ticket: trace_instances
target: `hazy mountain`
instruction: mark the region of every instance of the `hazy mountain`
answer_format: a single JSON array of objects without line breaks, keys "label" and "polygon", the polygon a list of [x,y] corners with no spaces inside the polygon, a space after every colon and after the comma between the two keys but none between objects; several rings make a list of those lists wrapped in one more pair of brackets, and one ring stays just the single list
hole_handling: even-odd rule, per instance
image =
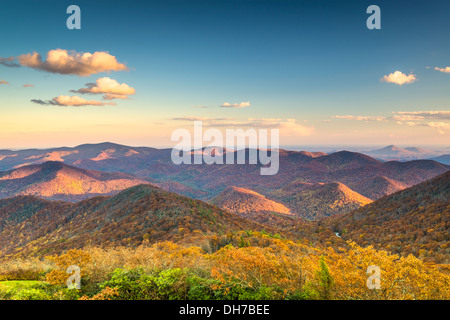
[{"label": "hazy mountain", "polygon": [[106,142],[97,144],[85,144],[74,147],[67,147],[47,149],[30,149],[13,151],[11,150],[0,150],[0,170],[10,170],[22,166],[42,163],[48,161],[57,161],[83,168],[103,171],[132,173],[148,165],[148,162],[160,157],[166,155],[170,158],[170,149],[160,149],[145,147],[132,147]]},{"label": "hazy mountain", "polygon": [[438,162],[439,162],[443,164],[450,165],[450,154],[446,154],[444,155],[443,155],[436,157],[430,159]]},{"label": "hazy mountain", "polygon": [[376,158],[384,160],[397,160],[404,161],[409,160],[424,159],[429,158],[437,154],[437,152],[430,150],[425,149],[416,147],[411,147],[401,148],[394,145],[390,145],[383,148],[369,151],[365,152],[367,154]]},{"label": "hazy mountain", "polygon": [[36,165],[24,166],[10,171],[0,172],[0,198],[9,197],[19,195],[33,195],[54,200],[77,201],[99,195],[104,195],[113,194],[132,186],[150,182],[124,173],[111,173],[77,168],[54,161],[50,161]]}]

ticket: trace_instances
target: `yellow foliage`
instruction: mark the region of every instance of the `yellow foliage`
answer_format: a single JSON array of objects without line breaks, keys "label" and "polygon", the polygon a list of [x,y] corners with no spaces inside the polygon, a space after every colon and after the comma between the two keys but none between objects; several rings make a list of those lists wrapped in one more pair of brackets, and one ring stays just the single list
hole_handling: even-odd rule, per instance
[{"label": "yellow foliage", "polygon": [[86,273],[85,268],[90,261],[91,257],[88,253],[83,250],[79,249],[70,249],[66,253],[59,256],[48,256],[45,258],[51,261],[56,265],[57,269],[53,270],[45,276],[48,283],[55,284],[65,284],[67,280],[70,275],[66,273],[67,268],[72,265],[80,266],[80,274],[82,278]]}]

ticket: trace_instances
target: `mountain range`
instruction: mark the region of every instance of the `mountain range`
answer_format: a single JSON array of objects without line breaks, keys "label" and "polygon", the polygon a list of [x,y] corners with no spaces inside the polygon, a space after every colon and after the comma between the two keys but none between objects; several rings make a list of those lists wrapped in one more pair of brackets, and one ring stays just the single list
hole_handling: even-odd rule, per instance
[{"label": "mountain range", "polygon": [[390,145],[385,147],[378,149],[367,151],[365,153],[375,158],[387,161],[394,160],[403,161],[423,159],[434,157],[440,154],[436,151],[415,147],[411,147],[401,148],[394,145]]},{"label": "mountain range", "polygon": [[[381,198],[348,213],[326,217],[316,221],[308,221],[283,211],[283,207],[251,191],[232,188],[227,189],[224,195],[230,193],[236,197],[248,197],[259,201],[250,211],[257,212],[246,217],[221,209],[214,205],[166,191],[149,184],[134,186],[112,196],[99,196],[75,203],[47,200],[33,196],[18,196],[0,200],[0,253],[2,257],[39,256],[63,251],[69,248],[79,248],[89,245],[138,245],[146,241],[153,243],[166,240],[188,245],[200,245],[206,250],[215,250],[227,244],[230,235],[238,231],[249,230],[281,234],[288,239],[306,241],[312,245],[338,247],[348,245],[343,240],[351,240],[363,246],[371,245],[404,256],[411,254],[430,262],[449,263],[450,227],[450,171],[430,180]],[[262,203],[272,206],[273,211],[258,207]]]},{"label": "mountain range", "polygon": [[[434,177],[449,170],[450,166],[432,160],[396,161],[385,162],[357,152],[341,151],[330,154],[315,152],[279,150],[279,172],[273,176],[261,176],[259,164],[243,164],[207,165],[187,164],[175,165],[171,159],[171,149],[160,149],[144,147],[132,147],[109,143],[87,144],[71,148],[13,150],[0,150],[0,168],[7,171],[0,174],[0,197],[8,197],[21,194],[32,194],[51,199],[75,201],[97,195],[110,195],[133,185],[144,183],[151,183],[169,191],[204,201],[210,201],[217,197],[228,188],[233,187],[250,190],[287,208],[293,215],[312,220],[335,214],[343,214],[377,199]],[[195,150],[191,154],[204,152],[204,150]],[[224,149],[220,152],[236,152]],[[62,167],[57,168],[57,163],[61,163]],[[247,157],[250,151],[245,149]]]}]

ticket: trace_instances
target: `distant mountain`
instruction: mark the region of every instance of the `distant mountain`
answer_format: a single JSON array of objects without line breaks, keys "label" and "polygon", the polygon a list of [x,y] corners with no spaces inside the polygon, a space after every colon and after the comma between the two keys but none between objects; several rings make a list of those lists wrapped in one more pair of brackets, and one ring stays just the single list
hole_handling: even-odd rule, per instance
[{"label": "distant mountain", "polygon": [[285,204],[297,216],[312,220],[317,220],[321,218],[337,214],[343,214],[367,204],[371,202],[371,200],[352,190],[343,184],[335,182],[331,183],[318,183],[316,184],[299,182],[291,184],[279,190],[274,191],[271,195],[275,199]]},{"label": "distant mountain", "polygon": [[435,153],[434,151],[426,149],[415,147],[406,147],[405,150],[418,154],[431,154]]},{"label": "distant mountain", "polygon": [[[429,160],[419,160],[402,162],[396,161],[383,162],[361,153],[346,151],[341,151],[329,154],[315,152],[279,150],[279,172],[272,176],[264,176],[260,174],[261,164],[187,164],[175,165],[171,159],[171,149],[159,149],[143,147],[132,147],[109,143],[87,144],[71,148],[61,148],[42,150],[33,149],[16,151],[8,150],[0,150],[0,167],[9,170],[31,163],[40,163],[48,159],[58,159],[65,164],[85,169],[107,172],[120,172],[136,176],[141,180],[147,180],[167,190],[205,201],[213,199],[230,186],[252,190],[289,208],[293,214],[310,217],[322,216],[315,207],[305,202],[306,207],[294,199],[303,199],[300,195],[290,194],[289,197],[281,195],[275,199],[273,195],[279,190],[294,183],[301,182],[313,184],[341,183],[353,191],[374,200],[400,188],[409,187],[447,171],[450,166]],[[327,211],[326,215],[345,212],[342,206],[326,206],[332,211]],[[235,160],[238,154],[233,150],[219,149],[218,155],[231,152]],[[189,155],[205,153],[205,149],[191,151]],[[385,185],[376,177],[386,177]],[[251,150],[245,149],[246,160]],[[297,208],[302,208],[302,213],[296,212]]]},{"label": "distant mountain", "polygon": [[189,243],[194,240],[198,246],[205,237],[241,230],[272,230],[206,203],[175,194],[150,185],[139,185],[127,189],[114,196],[101,196],[75,203],[49,201],[32,196],[21,196],[0,200],[0,253],[2,257],[32,255],[40,255],[59,252],[71,248],[78,248],[88,245],[106,246],[111,245],[139,245],[146,239],[150,243],[167,240],[182,243]]},{"label": "distant mountain", "polygon": [[253,191],[247,189],[235,187],[229,187],[211,201],[211,203],[221,208],[230,212],[236,213],[244,217],[248,217],[255,213],[274,213],[291,214],[290,210],[283,205],[272,200],[268,199],[264,196]]},{"label": "distant mountain", "polygon": [[131,147],[113,143],[106,142],[97,144],[85,144],[74,147],[66,147],[47,149],[30,149],[13,151],[11,150],[0,150],[0,170],[9,170],[23,166],[43,163],[47,161],[58,161],[67,164],[87,169],[91,169],[103,171],[132,173],[146,166],[150,161],[165,155],[170,158],[171,149],[160,149],[145,147]]},{"label": "distant mountain", "polygon": [[33,195],[48,199],[56,200],[77,201],[99,195],[108,195],[116,193],[132,186],[150,182],[124,173],[108,173],[99,171],[87,170],[74,167],[55,161],[48,161],[44,163],[36,165],[24,166],[10,171],[0,172],[0,198],[4,198],[19,195]]},{"label": "distant mountain", "polygon": [[363,246],[372,245],[379,248],[383,248],[402,255],[413,254],[426,260],[442,263],[450,263],[449,247],[450,243],[450,171],[449,171],[432,179],[382,198],[356,210],[338,217],[330,217],[319,222],[320,225],[328,225],[345,240],[352,240]]},{"label": "distant mountain", "polygon": [[429,158],[437,154],[435,151],[425,149],[416,147],[411,147],[401,148],[394,145],[390,145],[383,148],[369,151],[365,152],[367,154],[376,158],[384,160],[397,160],[404,161],[411,160],[424,159]]},{"label": "distant mountain", "polygon": [[447,154],[443,155],[429,159],[432,160],[439,162],[443,164],[450,165],[450,154]]}]

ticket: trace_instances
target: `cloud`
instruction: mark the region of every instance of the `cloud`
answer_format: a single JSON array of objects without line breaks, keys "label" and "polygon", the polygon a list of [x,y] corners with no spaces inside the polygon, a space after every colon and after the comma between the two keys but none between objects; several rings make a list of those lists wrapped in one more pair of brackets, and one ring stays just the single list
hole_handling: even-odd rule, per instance
[{"label": "cloud", "polygon": [[430,127],[436,129],[440,134],[444,134],[450,132],[450,111],[400,111],[396,112],[392,112],[394,116],[359,116],[347,115],[339,116],[341,115],[331,116],[331,118],[345,119],[349,120],[370,121],[382,121],[394,123],[401,125],[421,127]]},{"label": "cloud", "polygon": [[57,97],[56,97],[51,100],[43,101],[45,100],[36,99],[32,99],[31,102],[42,105],[46,105],[69,106],[75,106],[75,107],[92,105],[93,106],[115,105],[115,103],[109,102],[108,103],[94,100],[87,100],[83,98],[76,96],[69,96],[61,95]]},{"label": "cloud", "polygon": [[450,73],[450,67],[441,68],[437,67],[436,67],[433,69],[441,72],[444,73]]},{"label": "cloud", "polygon": [[0,85],[3,84],[4,84],[7,85],[5,84],[9,85],[10,83],[9,82],[2,79],[1,81],[0,79]]},{"label": "cloud", "polygon": [[172,118],[172,120],[183,121],[217,121],[228,120],[232,120],[229,118],[218,118],[200,117],[188,116],[186,117],[178,117]]},{"label": "cloud", "polygon": [[360,116],[346,115],[340,116],[342,115],[335,115],[337,116],[332,116],[333,118],[342,119],[352,120],[365,121],[382,121],[386,120],[386,117],[380,116]]},{"label": "cloud", "polygon": [[25,84],[22,86],[26,88],[27,87],[34,87],[34,85],[32,84]]},{"label": "cloud", "polygon": [[445,119],[446,120],[450,119],[450,111],[412,111],[410,112],[392,112],[395,114],[392,118],[397,121],[419,121],[427,119],[434,119],[441,120]]},{"label": "cloud", "polygon": [[48,51],[46,60],[44,61],[39,53],[35,52],[18,56],[18,60],[21,65],[36,69],[59,74],[72,74],[80,76],[89,76],[97,73],[114,71],[129,70],[124,64],[118,62],[115,57],[106,52],[82,53],[60,49]]},{"label": "cloud", "polygon": [[208,108],[208,106],[198,105],[196,106],[191,106],[194,108]]},{"label": "cloud", "polygon": [[288,134],[302,136],[309,136],[313,134],[315,130],[314,126],[309,127],[303,125],[299,123],[294,119],[265,118],[250,118],[246,120],[236,121],[232,119],[220,118],[211,119],[202,125],[209,127],[234,128],[243,128],[280,129],[284,134]]},{"label": "cloud", "polygon": [[416,126],[429,127],[437,129],[437,131],[441,134],[445,134],[450,131],[450,123],[446,122],[411,122],[413,121],[405,122],[397,121],[397,124],[401,125]]},{"label": "cloud", "polygon": [[3,65],[7,67],[20,67],[20,65],[14,62],[15,57],[4,58],[0,57],[0,65]]},{"label": "cloud", "polygon": [[223,103],[220,107],[229,108],[242,108],[251,106],[249,101],[246,102],[244,102],[231,104],[227,102]]},{"label": "cloud", "polygon": [[124,83],[120,84],[115,80],[108,77],[104,77],[96,80],[96,83],[86,83],[87,88],[82,88],[78,90],[70,90],[73,92],[84,94],[105,94],[103,98],[106,100],[119,99],[127,99],[129,95],[135,94],[135,89],[131,87]]},{"label": "cloud", "polygon": [[400,85],[400,86],[406,83],[411,83],[417,80],[415,75],[411,73],[412,74],[407,75],[399,71],[395,71],[395,72],[388,75],[383,76],[381,79],[382,82],[393,83]]}]

